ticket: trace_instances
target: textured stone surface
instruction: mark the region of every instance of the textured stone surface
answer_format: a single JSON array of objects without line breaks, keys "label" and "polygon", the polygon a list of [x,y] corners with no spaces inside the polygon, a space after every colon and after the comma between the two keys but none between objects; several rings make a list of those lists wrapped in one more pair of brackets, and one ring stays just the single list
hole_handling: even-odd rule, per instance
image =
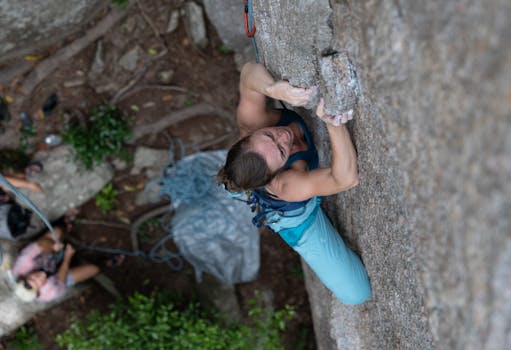
[{"label": "textured stone surface", "polygon": [[[311,1],[261,0],[254,3],[254,15],[258,30],[256,36],[263,62],[277,78],[287,79],[299,86],[319,85],[322,94],[327,94],[325,86],[340,78],[321,69],[321,59],[336,52],[346,53],[356,70],[360,92],[354,121],[350,127],[358,150],[360,185],[355,189],[325,200],[326,211],[345,239],[361,254],[371,279],[373,298],[362,306],[346,306],[334,299],[309,269],[305,269],[319,349],[506,349],[511,342],[511,267],[511,156],[511,35],[511,4],[508,0],[423,2],[373,1]],[[330,156],[326,128],[309,113],[308,122],[313,129],[322,164],[328,164]],[[342,107],[335,101],[326,102],[332,110]]]},{"label": "textured stone surface", "polygon": [[243,1],[233,0],[225,0],[221,1],[211,0],[203,0],[204,7],[208,17],[215,27],[224,44],[231,49],[240,52],[247,46],[250,46],[250,42],[245,36],[243,15],[244,11],[244,5]]},{"label": "textured stone surface", "polygon": [[188,35],[195,46],[201,49],[205,49],[208,44],[204,14],[201,6],[192,1],[188,1],[184,6],[185,12],[185,25]]},{"label": "textured stone surface", "polygon": [[0,61],[17,54],[23,54],[49,44],[54,43],[80,28],[82,24],[86,23],[97,14],[100,9],[106,6],[108,2],[97,0],[59,0],[37,1],[21,0],[17,1],[5,0],[0,0],[0,43]]},{"label": "textured stone surface", "polygon": [[[80,206],[90,199],[104,187],[113,178],[113,170],[111,166],[107,164],[95,167],[93,171],[86,171],[82,165],[73,160],[70,148],[67,146],[60,146],[49,151],[35,153],[34,159],[41,161],[44,166],[44,171],[33,176],[31,180],[41,185],[44,191],[42,194],[36,194],[23,190],[22,192],[47,216],[49,220],[54,220],[62,216],[68,209]],[[31,236],[45,225],[39,220],[36,214],[33,214],[32,219],[33,228],[28,231],[27,236]]]},{"label": "textured stone surface", "polygon": [[161,176],[164,169],[170,162],[169,150],[153,149],[145,147],[138,147],[135,151],[134,159],[134,163],[131,172],[132,175],[137,175],[143,172],[148,179],[152,179]]},{"label": "textured stone surface", "polygon": [[60,302],[77,294],[85,287],[82,285],[69,289],[68,293],[59,300],[49,303],[32,302],[28,303],[23,302],[12,293],[12,285],[8,283],[7,272],[0,268],[0,309],[2,313],[2,316],[0,320],[0,337],[7,335],[31,319],[36,313],[49,308]]}]

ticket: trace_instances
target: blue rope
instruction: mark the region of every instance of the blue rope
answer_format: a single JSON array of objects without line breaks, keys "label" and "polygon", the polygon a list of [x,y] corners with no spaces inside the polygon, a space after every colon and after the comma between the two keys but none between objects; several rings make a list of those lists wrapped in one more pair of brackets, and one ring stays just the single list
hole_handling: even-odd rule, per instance
[{"label": "blue rope", "polygon": [[59,238],[54,229],[44,214],[28,199],[25,195],[18,191],[18,189],[10,184],[4,176],[0,174],[0,184],[4,186],[17,197],[19,198],[27,204],[27,206],[39,216],[48,228],[52,234],[56,243],[60,242]]},{"label": "blue rope", "polygon": [[[248,22],[249,28],[253,28],[253,13],[252,0],[248,0],[248,5],[247,3],[248,11]],[[260,63],[259,53],[256,40],[255,41],[255,36],[252,36],[251,39],[254,52],[255,56],[256,63]]]},{"label": "blue rope", "polygon": [[[201,177],[192,176],[198,173],[195,167],[186,169],[177,165],[174,154],[175,148],[179,148],[179,159],[184,159],[187,149],[191,149],[195,152],[199,151],[196,145],[186,145],[179,139],[175,140],[171,139],[169,149],[169,163],[161,177],[151,181],[146,185],[145,192],[149,192],[156,185],[161,185],[160,197],[177,198],[186,198],[184,202],[189,203],[195,198],[202,195],[208,188],[207,181],[198,181]],[[160,221],[162,227],[167,234],[155,243],[148,253],[140,250],[136,251],[132,251],[87,245],[78,245],[79,250],[91,250],[109,254],[121,254],[127,256],[139,257],[147,259],[155,263],[166,263],[172,270],[177,271],[181,270],[184,264],[181,254],[169,250],[166,246],[167,241],[173,238],[171,225],[169,217],[172,213],[170,211],[162,217]]]}]

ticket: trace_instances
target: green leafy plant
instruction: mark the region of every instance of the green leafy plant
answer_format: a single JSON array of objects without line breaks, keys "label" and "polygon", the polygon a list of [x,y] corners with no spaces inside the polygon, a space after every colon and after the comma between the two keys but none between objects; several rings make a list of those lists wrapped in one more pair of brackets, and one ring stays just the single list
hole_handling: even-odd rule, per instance
[{"label": "green leafy plant", "polygon": [[18,350],[39,350],[42,348],[37,337],[33,328],[29,327],[22,326],[16,333],[13,339],[8,341],[9,349]]},{"label": "green leafy plant", "polygon": [[251,316],[252,322],[248,325],[239,325],[231,327],[223,326],[215,315],[202,309],[198,305],[193,303],[182,309],[178,308],[175,304],[156,294],[149,296],[136,293],[128,299],[128,304],[117,304],[111,307],[110,312],[102,314],[94,312],[88,315],[86,322],[76,321],[63,333],[57,336],[57,343],[62,347],[74,350],[97,349],[109,350],[130,349],[168,349],[173,350],[202,349],[206,350],[243,349],[284,349],[280,343],[279,333],[285,326],[285,322],[294,314],[290,308],[275,312],[259,309],[253,309]]},{"label": "green leafy plant", "polygon": [[222,44],[218,46],[218,50],[224,55],[228,55],[233,53],[233,50],[224,44]]},{"label": "green leafy plant", "polygon": [[112,0],[112,6],[118,8],[123,9],[127,8],[129,4],[129,0]]},{"label": "green leafy plant", "polygon": [[118,191],[113,187],[112,183],[108,183],[95,197],[95,203],[97,207],[101,209],[104,214],[108,213],[114,206],[118,196]]},{"label": "green leafy plant", "polygon": [[71,123],[67,125],[62,136],[64,141],[73,146],[76,156],[84,165],[89,171],[96,164],[102,164],[107,156],[118,156],[122,154],[122,147],[128,141],[131,136],[130,118],[126,116],[118,109],[106,103],[104,103],[94,109],[89,119],[88,125],[82,125],[78,123]]},{"label": "green leafy plant", "polygon": [[193,104],[193,103],[190,99],[186,99],[185,101],[184,99],[183,106],[184,108],[188,108],[192,106]]},{"label": "green leafy plant", "polygon": [[[260,293],[256,291],[255,294],[255,298],[249,300],[249,304],[250,308],[249,313],[253,328],[258,330],[257,335],[256,336],[252,336],[251,343],[257,344],[257,348],[268,350],[274,350],[283,349],[280,343],[280,332],[284,331],[287,321],[291,320],[296,315],[293,306],[285,305],[284,309],[276,311],[270,310],[261,306],[261,301],[262,299]],[[250,339],[251,335],[250,333],[245,335]]]}]

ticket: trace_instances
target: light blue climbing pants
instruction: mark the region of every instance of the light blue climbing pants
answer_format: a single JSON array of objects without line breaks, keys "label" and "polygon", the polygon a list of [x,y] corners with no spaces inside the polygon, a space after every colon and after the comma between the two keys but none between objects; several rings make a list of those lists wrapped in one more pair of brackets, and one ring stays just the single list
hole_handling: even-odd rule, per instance
[{"label": "light blue climbing pants", "polygon": [[325,286],[332,291],[339,300],[347,304],[359,304],[371,298],[371,289],[367,273],[360,259],[352,250],[347,247],[338,233],[319,206],[319,199],[314,210],[307,210],[308,216],[301,224],[293,228],[285,228],[283,225],[296,223],[295,219],[279,221],[279,225],[272,226],[285,230],[303,230],[303,224],[308,226],[296,243],[287,242],[297,252],[316,274]]}]

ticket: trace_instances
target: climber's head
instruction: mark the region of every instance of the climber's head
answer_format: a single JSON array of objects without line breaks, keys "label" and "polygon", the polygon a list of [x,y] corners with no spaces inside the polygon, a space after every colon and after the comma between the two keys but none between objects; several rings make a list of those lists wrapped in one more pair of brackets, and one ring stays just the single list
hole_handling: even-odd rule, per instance
[{"label": "climber's head", "polygon": [[294,135],[292,131],[289,127],[267,127],[258,130],[242,139],[237,142],[230,150],[228,154],[225,166],[219,171],[217,179],[219,183],[223,183],[228,190],[236,191],[249,190],[262,187],[268,184],[278,172],[286,163],[291,151],[293,145]]}]

